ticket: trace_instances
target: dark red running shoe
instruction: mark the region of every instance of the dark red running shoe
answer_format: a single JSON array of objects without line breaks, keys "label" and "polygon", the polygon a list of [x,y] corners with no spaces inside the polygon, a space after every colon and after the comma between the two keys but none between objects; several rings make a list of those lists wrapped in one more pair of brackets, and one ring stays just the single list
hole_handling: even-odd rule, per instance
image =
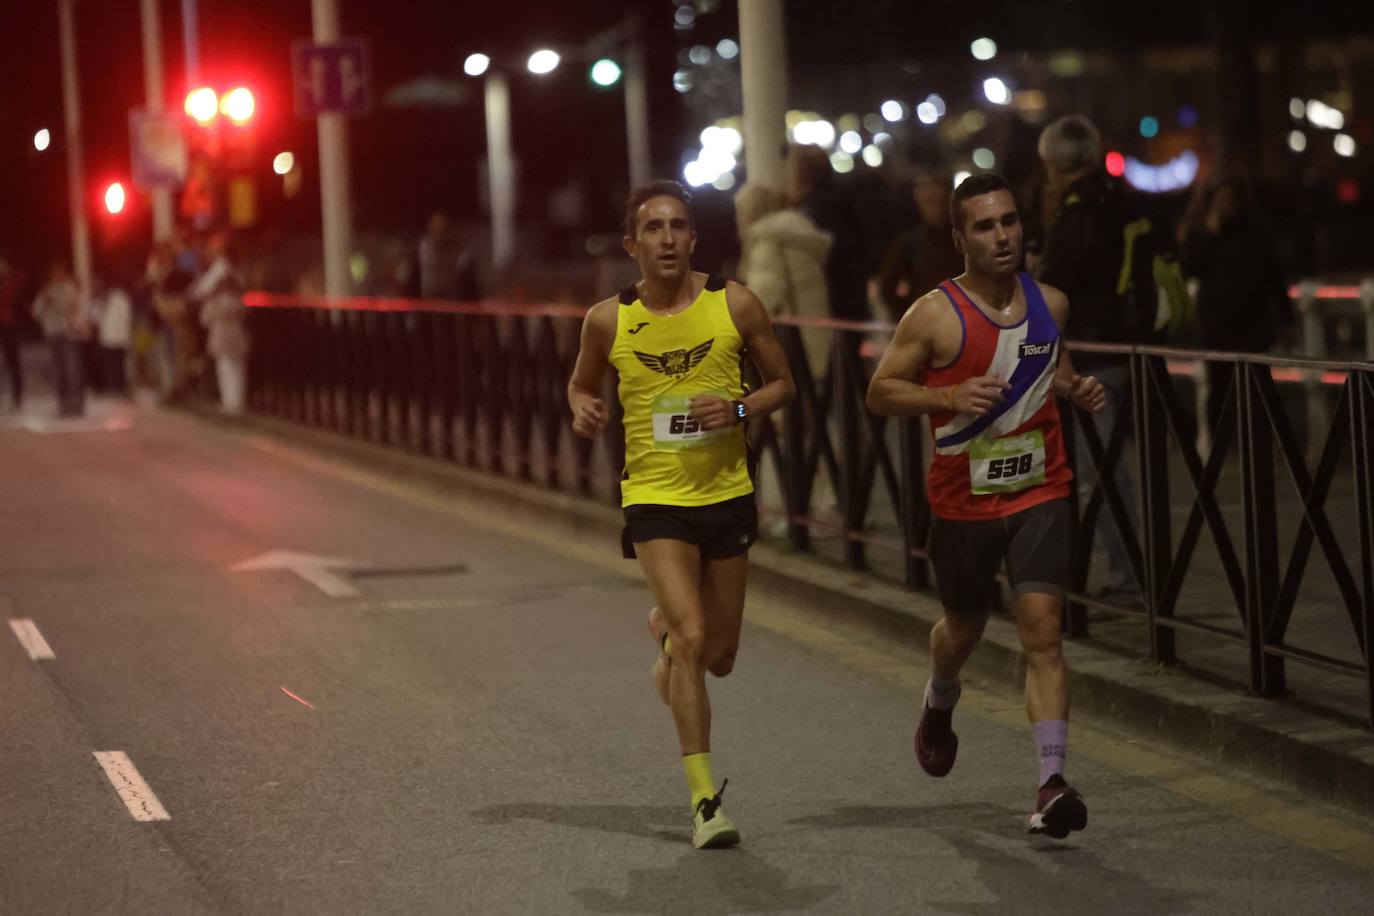
[{"label": "dark red running shoe", "polygon": [[943,777],[949,773],[954,764],[958,748],[958,737],[952,730],[952,710],[939,710],[926,705],[915,735],[915,751],[919,764],[926,773],[933,777]]},{"label": "dark red running shoe", "polygon": [[1028,833],[1046,835],[1056,839],[1064,839],[1070,832],[1084,829],[1087,824],[1087,810],[1085,802],[1080,793],[1068,784],[1061,775],[1055,774],[1039,789],[1036,812],[1030,816]]}]

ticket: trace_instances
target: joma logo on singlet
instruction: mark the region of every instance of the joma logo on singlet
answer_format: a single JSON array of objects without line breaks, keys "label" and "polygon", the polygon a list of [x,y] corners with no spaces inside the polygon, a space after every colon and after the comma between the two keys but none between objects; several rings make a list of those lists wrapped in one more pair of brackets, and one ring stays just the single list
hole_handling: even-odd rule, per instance
[{"label": "joma logo on singlet", "polygon": [[1045,343],[1023,343],[1020,345],[1019,354],[1022,359],[1035,356],[1049,355],[1053,347],[1053,342],[1047,342]]}]

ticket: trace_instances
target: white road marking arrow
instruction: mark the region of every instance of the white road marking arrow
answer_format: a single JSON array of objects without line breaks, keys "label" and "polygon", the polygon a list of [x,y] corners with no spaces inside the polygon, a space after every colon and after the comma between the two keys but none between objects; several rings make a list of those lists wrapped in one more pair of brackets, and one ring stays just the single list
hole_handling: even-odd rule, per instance
[{"label": "white road marking arrow", "polygon": [[280,551],[273,551],[239,563],[231,567],[231,571],[288,570],[295,573],[331,597],[357,597],[361,593],[341,576],[330,571],[332,569],[348,569],[361,568],[364,564],[345,559]]}]

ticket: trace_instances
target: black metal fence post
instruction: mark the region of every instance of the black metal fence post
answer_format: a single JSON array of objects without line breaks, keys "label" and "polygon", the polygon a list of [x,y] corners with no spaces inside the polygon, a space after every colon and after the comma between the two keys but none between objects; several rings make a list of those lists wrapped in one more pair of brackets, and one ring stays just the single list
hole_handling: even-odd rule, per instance
[{"label": "black metal fence post", "polygon": [[[1079,470],[1086,457],[1079,454],[1076,424],[1081,422],[1072,403],[1061,399],[1058,405],[1062,421],[1062,436],[1069,464],[1074,474],[1074,481],[1070,489],[1071,534],[1070,593],[1081,594],[1086,591],[1092,551],[1092,530],[1084,530],[1082,523],[1082,503],[1079,492]],[[1087,610],[1083,603],[1069,599],[1065,603],[1063,628],[1066,636],[1077,639],[1086,636],[1088,628]]]},{"label": "black metal fence post", "polygon": [[1161,603],[1173,557],[1169,481],[1168,429],[1163,407],[1154,386],[1159,373],[1167,380],[1167,370],[1162,357],[1133,353],[1131,357],[1133,404],[1140,483],[1140,500],[1146,580],[1143,584],[1150,638],[1150,657],[1158,662],[1171,663],[1177,660],[1174,629],[1157,621],[1159,617],[1172,615]]},{"label": "black metal fence post", "polygon": [[916,551],[925,552],[928,546],[929,532],[929,513],[925,506],[924,472],[921,439],[921,423],[919,418],[905,417],[897,419],[900,469],[900,497],[899,516],[902,528],[905,580],[908,587],[924,589],[930,585],[930,573],[928,561],[916,555]]},{"label": "black metal fence post", "polygon": [[832,349],[830,373],[841,441],[840,445],[841,483],[839,498],[844,531],[843,551],[846,565],[853,569],[866,569],[865,545],[852,535],[856,534],[864,508],[858,505],[861,479],[860,424],[858,403],[864,394],[856,391],[852,380],[855,373],[853,364],[859,359],[857,341],[851,342],[848,331],[835,331]]},{"label": "black metal fence post", "polygon": [[1350,380],[1352,395],[1350,401],[1353,466],[1356,495],[1362,579],[1361,600],[1361,632],[1368,711],[1367,721],[1374,726],[1374,370],[1352,371]]},{"label": "black metal fence post", "polygon": [[1273,436],[1254,374],[1271,371],[1266,365],[1239,364],[1237,368],[1240,399],[1240,438],[1246,557],[1245,619],[1249,654],[1251,690],[1263,696],[1279,696],[1285,692],[1284,659],[1265,652],[1268,623],[1278,590],[1279,563],[1276,526],[1273,450]]},{"label": "black metal fence post", "polygon": [[782,347],[791,367],[796,394],[783,410],[782,463],[784,470],[784,506],[788,517],[787,534],[789,543],[794,550],[805,551],[810,549],[810,529],[802,520],[808,513],[808,497],[811,487],[806,473],[807,417],[805,407],[805,396],[815,389],[810,366],[807,362],[798,327],[794,325],[778,325],[777,331]]}]

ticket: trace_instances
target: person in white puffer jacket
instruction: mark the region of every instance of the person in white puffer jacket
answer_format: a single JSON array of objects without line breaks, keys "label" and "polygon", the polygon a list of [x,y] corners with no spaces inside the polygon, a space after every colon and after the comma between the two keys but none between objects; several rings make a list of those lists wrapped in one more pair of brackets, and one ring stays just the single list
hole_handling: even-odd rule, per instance
[{"label": "person in white puffer jacket", "polygon": [[246,324],[246,311],[243,301],[244,283],[228,238],[218,235],[212,241],[213,260],[210,266],[194,283],[187,297],[200,304],[201,323],[208,329],[207,350],[215,360],[222,412],[230,416],[242,415],[246,406],[247,362],[250,345]]},{"label": "person in white puffer jacket", "polygon": [[[736,219],[742,244],[739,279],[755,292],[773,317],[784,316],[827,319],[832,318],[825,275],[825,264],[834,240],[802,212],[790,206],[784,191],[757,184],[747,184],[735,195]],[[808,328],[802,331],[802,341],[812,378],[822,378],[826,375],[831,335],[829,330]]]},{"label": "person in white puffer jacket", "polygon": [[[825,268],[833,241],[830,234],[818,228],[810,218],[791,205],[784,191],[749,182],[735,195],[736,220],[742,244],[739,279],[753,290],[774,319],[780,316],[832,319]],[[788,526],[780,481],[771,462],[761,460],[756,481],[760,507],[772,517],[764,525],[764,531],[773,538],[784,538]],[[832,331],[822,328],[801,328],[801,342],[811,377],[818,385],[827,376]],[[836,510],[834,491],[827,475],[822,470],[812,484],[811,513],[828,516]],[[797,365],[791,366],[793,377],[802,384]],[[783,418],[778,416],[774,421],[781,430]]]}]

